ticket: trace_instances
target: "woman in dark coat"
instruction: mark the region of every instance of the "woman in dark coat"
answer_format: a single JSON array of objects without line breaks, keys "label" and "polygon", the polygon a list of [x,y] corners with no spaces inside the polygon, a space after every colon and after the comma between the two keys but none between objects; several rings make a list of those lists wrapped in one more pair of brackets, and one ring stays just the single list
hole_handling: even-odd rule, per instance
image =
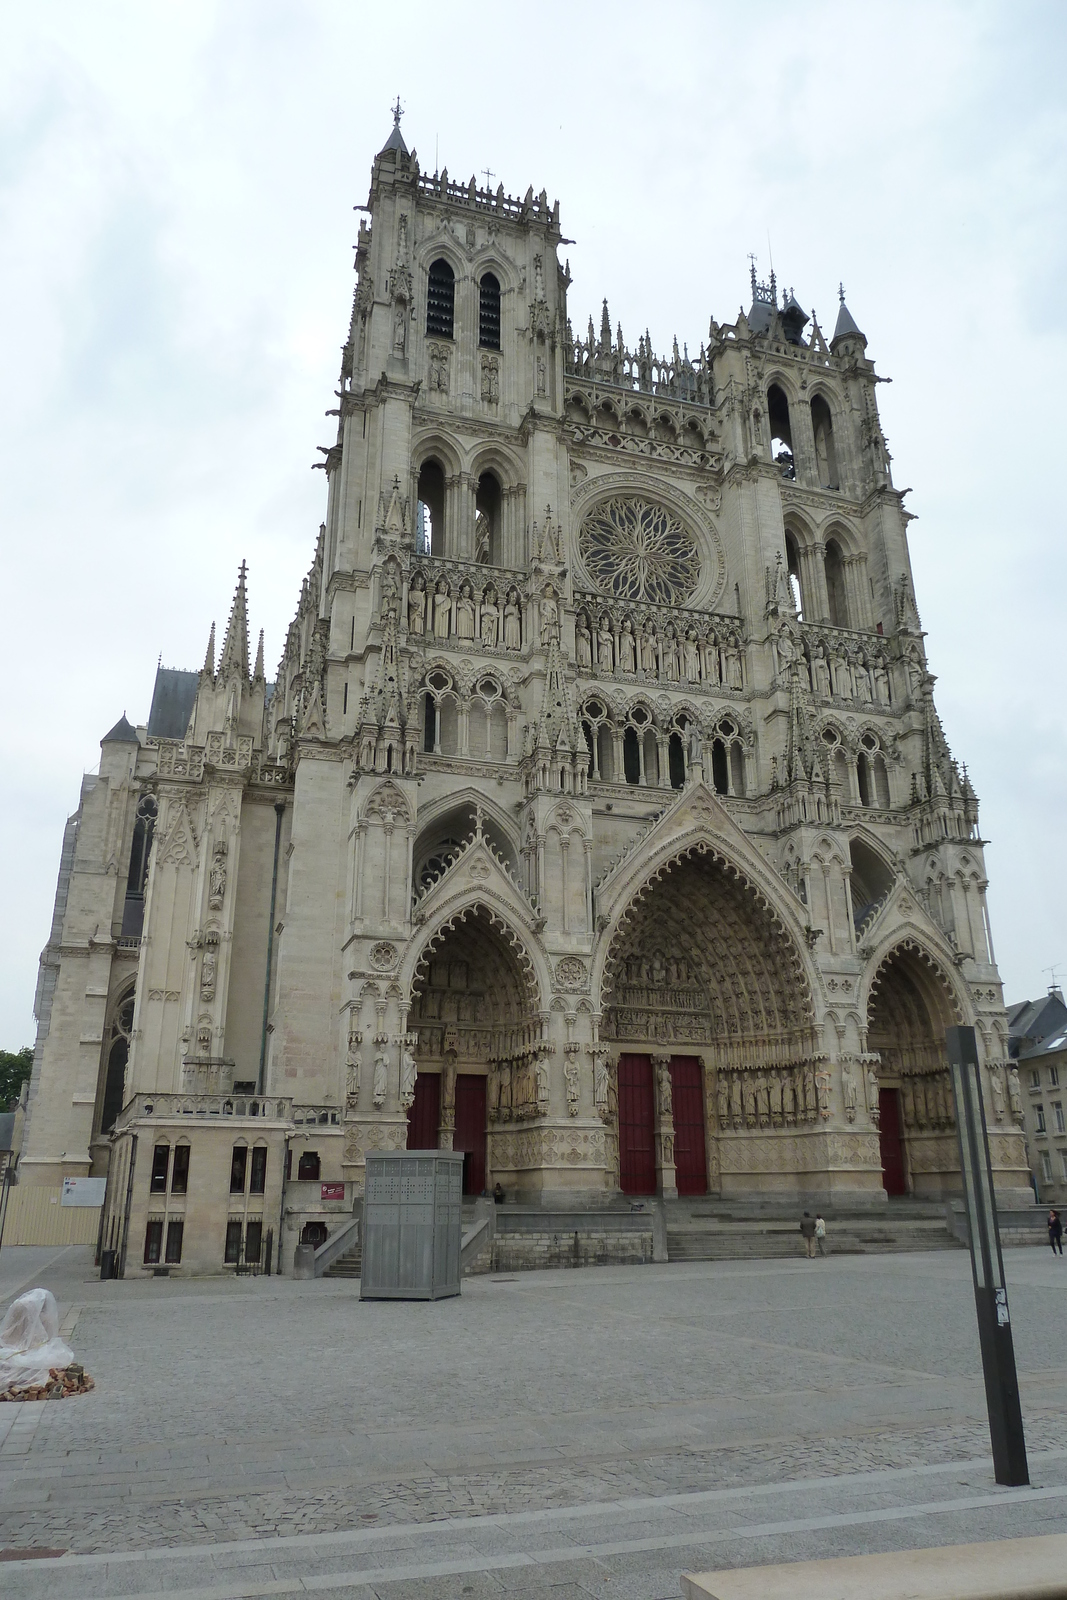
[{"label": "woman in dark coat", "polygon": [[1058,1211],[1053,1209],[1049,1211],[1048,1222],[1048,1234],[1050,1246],[1055,1254],[1058,1249],[1059,1255],[1063,1255],[1062,1237],[1063,1233],[1063,1226]]}]

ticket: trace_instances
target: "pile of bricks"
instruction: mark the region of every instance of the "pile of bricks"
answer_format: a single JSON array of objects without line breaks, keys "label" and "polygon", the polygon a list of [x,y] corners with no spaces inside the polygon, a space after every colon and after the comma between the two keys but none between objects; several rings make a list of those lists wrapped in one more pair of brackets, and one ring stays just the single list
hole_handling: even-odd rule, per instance
[{"label": "pile of bricks", "polygon": [[86,1374],[81,1364],[73,1363],[65,1368],[49,1368],[49,1380],[44,1383],[18,1386],[12,1385],[0,1392],[0,1402],[11,1401],[33,1401],[63,1398],[73,1395],[87,1393],[95,1387],[93,1379]]}]

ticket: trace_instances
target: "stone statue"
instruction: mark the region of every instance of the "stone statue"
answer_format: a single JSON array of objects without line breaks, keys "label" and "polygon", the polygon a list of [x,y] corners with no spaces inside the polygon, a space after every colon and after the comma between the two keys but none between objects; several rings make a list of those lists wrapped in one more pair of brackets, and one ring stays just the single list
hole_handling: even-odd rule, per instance
[{"label": "stone statue", "polygon": [[669,623],[665,629],[662,644],[662,672],[665,679],[673,682],[678,680],[679,675],[678,645],[674,627]]},{"label": "stone statue", "polygon": [[221,840],[216,844],[210,873],[209,904],[211,909],[216,910],[221,908],[226,888],[227,874],[225,862],[227,851],[226,842]]},{"label": "stone statue", "polygon": [[475,562],[481,564],[489,564],[491,551],[491,530],[489,520],[483,513],[478,513],[476,517],[475,531],[476,535],[475,552]]},{"label": "stone statue", "polygon": [[691,630],[686,635],[683,649],[684,671],[684,677],[693,684],[699,680],[700,673],[698,644],[695,632]]},{"label": "stone statue", "polygon": [[456,604],[456,631],[458,639],[473,640],[475,636],[475,611],[470,583],[464,582]]},{"label": "stone statue", "polygon": [[1017,1067],[1013,1064],[1008,1068],[1007,1079],[1009,1103],[1013,1117],[1017,1119],[1021,1118],[1022,1113],[1020,1083]]},{"label": "stone statue", "polygon": [[673,1113],[673,1096],[669,1060],[660,1060],[657,1064],[657,1077],[659,1112],[661,1118],[671,1117]]},{"label": "stone statue", "polygon": [[204,954],[201,972],[201,983],[200,990],[202,999],[206,1001],[210,1000],[214,997],[216,982],[217,960],[214,952],[210,947]]},{"label": "stone statue", "polygon": [[565,1058],[564,1067],[568,1114],[573,1117],[578,1116],[579,1104],[579,1069],[577,1060],[572,1056]]},{"label": "stone statue", "polygon": [[818,697],[827,698],[831,695],[830,677],[824,647],[820,644],[816,644],[813,651],[811,665],[811,672],[813,693]]},{"label": "stone statue", "polygon": [[415,1059],[409,1047],[405,1045],[401,1053],[399,1088],[400,1104],[402,1109],[407,1109],[414,1102],[417,1067]]},{"label": "stone statue", "polygon": [[508,593],[504,609],[504,648],[511,651],[519,651],[521,647],[521,612],[518,593],[513,587]]},{"label": "stone statue", "polygon": [[450,630],[451,599],[447,582],[443,577],[436,584],[433,602],[434,622],[434,633],[437,638],[448,638]]},{"label": "stone statue", "polygon": [[579,612],[576,622],[575,636],[576,640],[576,663],[579,668],[590,668],[592,664],[591,647],[591,634],[587,622],[587,618],[585,612]]},{"label": "stone statue", "polygon": [[362,1060],[360,1053],[352,1047],[351,1042],[346,1059],[346,1096],[349,1106],[353,1109],[357,1108],[361,1086]]},{"label": "stone statue", "polygon": [[646,623],[642,628],[640,639],[640,662],[642,670],[649,673],[655,673],[657,668],[657,650],[654,626]]},{"label": "stone statue", "polygon": [[607,1111],[608,1097],[609,1074],[605,1057],[601,1051],[594,1054],[593,1062],[594,1072],[594,1103],[599,1112]]},{"label": "stone statue", "polygon": [[601,617],[597,635],[597,661],[600,671],[611,673],[614,669],[613,637],[609,618],[606,614]]},{"label": "stone statue", "polygon": [[721,1130],[727,1126],[729,1110],[729,1088],[728,1081],[724,1074],[720,1073],[717,1078],[716,1089],[716,1109],[718,1126]]},{"label": "stone statue", "polygon": [[880,1101],[878,1080],[873,1063],[868,1063],[866,1070],[866,1078],[868,1111],[877,1126],[880,1112]]},{"label": "stone statue", "polygon": [[405,353],[407,324],[407,315],[403,303],[397,305],[394,316],[393,349],[395,355],[402,357]]},{"label": "stone statue", "polygon": [[549,1075],[547,1058],[542,1056],[537,1059],[535,1070],[536,1074],[536,1100],[539,1107],[547,1108],[549,1097]]},{"label": "stone statue", "polygon": [[385,1103],[387,1091],[388,1067],[388,1056],[383,1052],[379,1052],[375,1058],[373,1085],[373,1104],[376,1109],[381,1109]]},{"label": "stone statue", "polygon": [[559,637],[559,613],[554,591],[549,584],[540,600],[539,612],[540,618],[540,637],[542,648],[547,648],[551,642]]},{"label": "stone statue", "polygon": [[495,648],[498,641],[499,609],[496,603],[495,589],[491,585],[486,589],[481,606],[480,628],[482,645],[487,648]]},{"label": "stone statue", "polygon": [[633,673],[636,669],[636,662],[635,643],[630,618],[625,618],[619,640],[619,667],[622,672]]},{"label": "stone statue", "polygon": [[408,628],[410,634],[421,636],[425,633],[426,604],[425,581],[421,574],[417,574],[412,581],[408,598]]},{"label": "stone statue", "polygon": [[857,1085],[849,1063],[846,1059],[841,1066],[842,1093],[846,1120],[850,1123],[855,1121],[857,1101]]},{"label": "stone statue", "polygon": [[889,679],[884,662],[881,658],[876,658],[873,668],[874,687],[876,699],[882,705],[888,707],[891,701]]},{"label": "stone statue", "polygon": [[1005,1099],[1000,1067],[996,1064],[989,1066],[989,1075],[995,1120],[999,1122],[1003,1120],[1005,1105]]},{"label": "stone statue", "polygon": [[726,686],[740,691],[743,687],[743,674],[741,652],[736,641],[731,638],[724,650],[725,678]]}]

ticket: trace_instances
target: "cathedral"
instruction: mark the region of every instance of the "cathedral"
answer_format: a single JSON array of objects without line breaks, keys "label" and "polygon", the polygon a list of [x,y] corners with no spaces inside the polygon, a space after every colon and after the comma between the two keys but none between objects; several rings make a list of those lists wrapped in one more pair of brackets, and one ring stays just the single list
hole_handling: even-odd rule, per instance
[{"label": "cathedral", "polygon": [[935,1200],[960,1188],[944,1033],[954,1023],[977,1028],[997,1191],[1029,1200],[1018,1094],[990,931],[977,797],[941,731],[910,570],[904,493],[894,488],[866,340],[842,298],[833,334],[752,268],[750,309],[709,328],[697,354],[626,340],[607,312],[572,326],[558,202],[423,172],[396,120],[373,165],[335,407],[337,441],[322,450],[326,512],[273,683],[252,645],[243,565],[220,646],[212,630],[200,671],[159,670],[147,722],[112,727],[65,832],[52,932],[42,958],[21,1184],[106,1175],[99,1236],[123,1272],[290,1267],[295,1242],[320,1243],[353,1215],[370,1151],[428,1147],[463,1152],[464,1192],[533,1207],[602,1212],[639,1196],[875,1206],[904,1193]]}]

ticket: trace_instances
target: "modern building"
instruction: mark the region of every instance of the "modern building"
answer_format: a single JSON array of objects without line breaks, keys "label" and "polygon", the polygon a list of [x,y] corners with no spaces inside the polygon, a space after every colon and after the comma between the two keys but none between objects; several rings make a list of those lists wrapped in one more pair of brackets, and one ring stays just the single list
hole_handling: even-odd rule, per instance
[{"label": "modern building", "polygon": [[1009,1068],[1011,1087],[1021,1106],[1027,1155],[1036,1193],[1044,1204],[1067,1205],[1067,1011],[1061,991],[1054,985],[1045,997],[1033,1002],[1022,1002],[1008,1009],[1009,1049],[1014,1074]]},{"label": "modern building", "polygon": [[904,492],[894,488],[866,340],[843,301],[829,339],[790,293],[752,277],[750,310],[710,328],[696,355],[627,342],[607,314],[574,333],[558,203],[424,173],[396,125],[373,164],[331,445],[323,451],[327,510],[273,685],[251,652],[243,566],[220,654],[212,631],[200,672],[160,671],[146,724],[116,723],[65,833],[53,933],[44,952],[23,1181],[54,1185],[66,1174],[110,1171],[102,1237],[131,1271],[143,1265],[221,1269],[323,1234],[361,1191],[367,1151],[435,1146],[464,1152],[466,1188],[553,1207],[602,1207],[623,1195],[693,1195],[877,1204],[904,1192],[934,1198],[959,1187],[944,1028],[975,1026],[988,1088],[996,1182],[1005,1196],[1029,1193],[1021,1130],[1006,1097],[1007,1025],[989,929],[977,798],[943,737],[910,572]]}]

